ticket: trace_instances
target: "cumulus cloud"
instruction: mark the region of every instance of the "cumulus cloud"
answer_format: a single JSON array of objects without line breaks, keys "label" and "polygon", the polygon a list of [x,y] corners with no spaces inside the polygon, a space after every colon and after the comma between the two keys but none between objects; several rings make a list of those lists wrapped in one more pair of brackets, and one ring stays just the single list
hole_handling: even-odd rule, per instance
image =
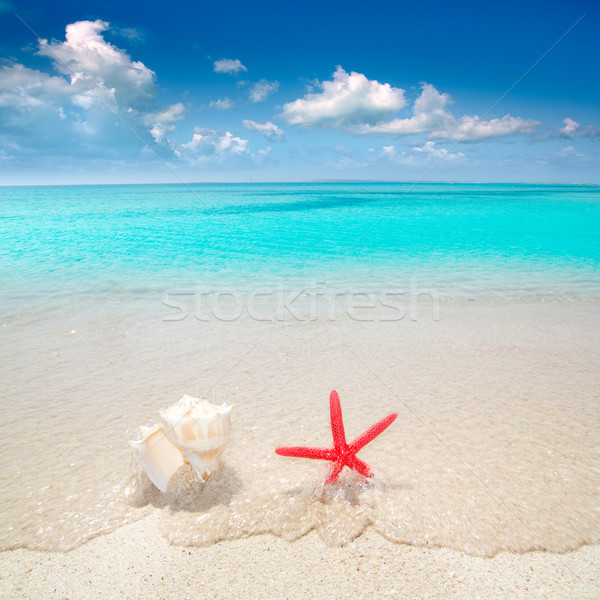
[{"label": "cumulus cloud", "polygon": [[[94,92],[103,97],[112,96],[121,104],[134,103],[152,98],[156,92],[155,83],[155,73],[139,61],[133,61],[125,51],[107,42],[100,34],[108,28],[108,23],[100,20],[94,21],[80,21],[66,26],[66,40],[62,42],[41,40],[38,53],[51,59],[57,71],[70,77],[72,83],[81,81]],[[89,97],[90,91],[83,93]]]},{"label": "cumulus cloud", "polygon": [[25,153],[40,153],[47,152],[49,148],[56,148],[58,153],[62,153],[73,145],[79,143],[78,137],[72,131],[74,124],[68,122],[63,116],[67,108],[76,109],[72,102],[74,95],[81,90],[80,84],[71,85],[64,77],[51,75],[17,64],[0,67],[0,146],[8,150],[17,158]]},{"label": "cumulus cloud", "polygon": [[572,137],[575,132],[580,128],[580,124],[571,118],[568,117],[563,120],[563,126],[560,130],[561,134],[568,137]]},{"label": "cumulus cloud", "polygon": [[257,155],[262,159],[268,158],[272,158],[273,154],[273,150],[271,146],[268,146],[264,149],[262,149],[258,150]]},{"label": "cumulus cloud", "polygon": [[240,155],[248,153],[248,141],[234,135],[228,131],[224,133],[212,129],[195,127],[192,139],[188,142],[180,145],[175,151],[178,156],[185,157],[190,159],[215,155],[222,158],[228,155]]},{"label": "cumulus cloud", "polygon": [[[461,162],[466,158],[464,153],[460,152],[454,153],[450,152],[445,148],[441,148],[437,147],[434,141],[428,141],[421,146],[416,146],[412,148],[411,152],[399,151],[395,145],[382,146],[380,157],[398,163],[415,165],[429,160],[434,161],[443,159],[450,162]],[[374,151],[374,149],[369,149],[369,151]],[[379,157],[375,157],[375,161]]]},{"label": "cumulus cloud", "polygon": [[445,139],[472,142],[511,135],[531,133],[540,125],[539,121],[506,115],[500,118],[481,119],[477,116],[465,115],[457,118],[450,112],[449,107],[453,101],[447,93],[440,93],[432,84],[422,83],[421,91],[412,108],[412,116],[389,119],[406,105],[404,90],[393,87],[389,84],[367,79],[365,75],[355,72],[347,73],[342,67],[338,67],[331,81],[319,82],[320,92],[308,94],[283,106],[283,116],[289,123],[309,127],[323,126],[340,128],[359,135],[380,134],[398,136],[426,133],[430,139]]},{"label": "cumulus cloud", "polygon": [[[55,74],[49,74],[14,63],[0,66],[0,145],[3,149],[0,158],[4,161],[19,161],[21,157],[45,156],[55,158],[66,155],[74,157],[123,161],[127,158],[138,159],[143,149],[138,138],[146,133],[151,143],[161,143],[163,155],[167,150],[174,156],[193,164],[224,164],[242,156],[244,160],[255,160],[248,147],[248,141],[228,131],[196,128],[190,141],[180,144],[171,135],[177,123],[187,117],[187,108],[181,101],[167,106],[156,103],[157,90],[155,73],[141,62],[133,60],[126,51],[106,41],[102,35],[109,27],[108,22],[98,21],[78,21],[67,26],[65,41],[40,40],[38,54],[50,58]],[[213,102],[213,107],[224,109],[232,105],[228,98]]]},{"label": "cumulus cloud", "polygon": [[243,126],[247,129],[252,131],[256,131],[264,135],[270,139],[274,137],[281,139],[285,132],[275,124],[269,121],[264,123],[260,123],[250,120],[245,119],[243,122]]},{"label": "cumulus cloud", "polygon": [[227,110],[232,108],[235,104],[227,97],[223,99],[218,99],[210,102],[208,107],[220,110]]},{"label": "cumulus cloud", "polygon": [[[155,104],[155,96],[157,91],[154,72],[138,61],[132,60],[126,52],[105,40],[101,34],[109,27],[105,21],[82,21],[67,25],[65,42],[40,40],[38,54],[48,57],[58,75],[51,75],[16,63],[0,67],[0,133],[3,137],[3,143],[12,143],[29,152],[42,152],[53,146],[55,154],[73,154],[79,156],[125,156],[128,152],[136,156],[140,150],[139,140],[128,128],[141,135],[148,131],[156,143],[168,142],[168,134],[174,130],[176,122],[185,118],[186,110],[181,102],[166,107]],[[124,121],[129,128],[121,126],[119,121]]]},{"label": "cumulus cloud", "polygon": [[455,140],[458,141],[479,141],[499,137],[521,134],[530,134],[542,123],[531,119],[525,119],[507,114],[501,118],[495,118],[488,120],[481,119],[477,116],[463,116],[458,120],[449,128],[431,132],[430,137],[434,138]]},{"label": "cumulus cloud", "polygon": [[218,73],[236,74],[242,71],[247,71],[247,68],[243,65],[239,59],[221,59],[214,62],[214,71]]},{"label": "cumulus cloud", "polygon": [[583,158],[585,154],[578,153],[572,145],[568,145],[557,152],[553,153],[554,156],[562,158]]},{"label": "cumulus cloud", "polygon": [[253,85],[249,91],[249,94],[251,101],[256,103],[264,101],[268,96],[275,92],[279,89],[279,81],[269,81],[265,79],[262,79]]},{"label": "cumulus cloud", "polygon": [[412,116],[407,118],[398,118],[373,125],[366,124],[354,129],[356,133],[365,134],[376,133],[402,136],[423,133],[427,133],[430,138],[466,141],[479,141],[492,138],[517,134],[531,133],[541,122],[507,115],[501,118],[494,118],[489,120],[481,119],[477,116],[466,115],[456,119],[448,109],[448,105],[452,103],[451,97],[447,94],[441,93],[431,84],[423,83],[421,93],[414,103]]},{"label": "cumulus cloud", "polygon": [[583,127],[576,121],[567,116],[563,121],[563,127],[560,128],[560,132],[563,137],[571,138],[578,137],[595,137],[600,136],[600,129],[594,128],[590,125],[587,125]]},{"label": "cumulus cloud", "polygon": [[0,107],[8,107],[25,109],[35,107],[42,107],[48,103],[56,105],[65,102],[71,95],[72,89],[68,82],[62,77],[52,76],[33,69],[28,68],[20,64],[14,64],[0,67]]},{"label": "cumulus cloud", "polygon": [[550,153],[537,154],[535,162],[540,165],[553,165],[559,167],[563,167],[567,165],[574,167],[586,166],[598,161],[597,157],[591,155],[587,155],[577,151],[573,145],[569,144],[561,149]]},{"label": "cumulus cloud", "polygon": [[439,148],[435,146],[435,142],[431,141],[427,141],[422,147],[417,146],[413,147],[412,152],[417,154],[421,154],[425,156],[429,159],[439,160],[442,159],[458,162],[463,160],[465,156],[463,152],[452,153],[444,148]]},{"label": "cumulus cloud", "polygon": [[326,126],[345,127],[359,123],[375,124],[392,115],[405,106],[404,90],[393,87],[386,83],[382,84],[375,80],[369,80],[362,74],[354,72],[348,73],[339,65],[330,81],[318,82],[319,92],[306,94],[305,96],[283,106],[283,116],[289,123],[306,127]]},{"label": "cumulus cloud", "polygon": [[421,94],[416,100],[413,107],[413,116],[408,118],[397,118],[390,121],[381,121],[375,124],[365,124],[354,128],[355,132],[361,134],[378,133],[398,135],[409,135],[444,129],[451,125],[453,118],[446,108],[451,101],[449,94],[442,94],[433,86],[429,84],[423,84]]},{"label": "cumulus cloud", "polygon": [[181,103],[176,103],[163,110],[153,113],[149,113],[143,116],[144,123],[150,128],[150,132],[156,142],[161,142],[165,140],[168,133],[172,132],[175,128],[174,123],[185,119],[186,115],[186,111],[185,106]]}]

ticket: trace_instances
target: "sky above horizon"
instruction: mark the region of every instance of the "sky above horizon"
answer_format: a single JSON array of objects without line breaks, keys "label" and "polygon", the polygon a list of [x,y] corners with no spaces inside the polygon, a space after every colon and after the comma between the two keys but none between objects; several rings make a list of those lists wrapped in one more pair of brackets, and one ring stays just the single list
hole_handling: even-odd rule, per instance
[{"label": "sky above horizon", "polygon": [[590,0],[505,2],[498,6],[472,1],[416,3],[372,2],[235,3],[118,3],[111,0],[49,4],[38,1],[0,0],[0,185],[151,182],[367,180],[430,181],[600,182],[600,7]]}]

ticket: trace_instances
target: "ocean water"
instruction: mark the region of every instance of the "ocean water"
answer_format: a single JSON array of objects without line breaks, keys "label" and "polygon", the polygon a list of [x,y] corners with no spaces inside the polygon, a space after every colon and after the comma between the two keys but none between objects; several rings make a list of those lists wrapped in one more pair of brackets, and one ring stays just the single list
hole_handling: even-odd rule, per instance
[{"label": "ocean water", "polygon": [[328,284],[405,285],[411,280],[421,287],[432,289],[442,298],[492,297],[564,299],[598,297],[600,254],[600,187],[579,185],[337,184],[179,185],[144,185],[0,188],[0,282],[7,297],[149,290],[195,285],[229,289],[251,289],[260,286]]},{"label": "ocean water", "polygon": [[[564,551],[586,543],[600,543],[600,341],[600,201],[596,186],[400,184],[207,185],[111,186],[0,188],[0,360],[2,376],[0,438],[0,547],[63,551],[158,511],[160,531],[172,544],[199,545],[266,533],[292,540],[315,530],[328,545],[346,544],[371,526],[390,542],[450,547],[475,554],[533,550]],[[163,495],[151,485],[126,441],[184,394],[234,403],[234,431],[220,470],[202,485],[184,467]],[[369,483],[345,471],[338,485],[322,488],[327,469],[318,462],[278,457],[273,450],[280,445],[326,446],[330,443],[328,400],[331,389],[339,391],[349,440],[389,412],[399,412],[396,422],[360,454],[378,473]]]}]

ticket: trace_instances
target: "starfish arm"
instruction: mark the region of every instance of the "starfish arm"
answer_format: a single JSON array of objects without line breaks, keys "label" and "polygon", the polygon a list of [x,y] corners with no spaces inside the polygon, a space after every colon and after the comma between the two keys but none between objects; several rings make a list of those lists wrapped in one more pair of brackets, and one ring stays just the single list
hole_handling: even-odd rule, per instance
[{"label": "starfish arm", "polygon": [[275,449],[276,454],[282,456],[328,460],[335,460],[336,454],[329,448],[319,448],[297,447],[279,447]]},{"label": "starfish arm", "polygon": [[334,463],[333,468],[326,481],[325,484],[328,484],[333,482],[337,480],[344,466],[344,462],[339,461]]},{"label": "starfish arm", "polygon": [[370,466],[366,463],[354,455],[348,460],[348,466],[355,470],[359,473],[365,477],[372,477],[373,473]]},{"label": "starfish arm", "polygon": [[363,447],[370,442],[392,424],[397,417],[397,413],[392,413],[379,421],[368,429],[351,443],[349,447],[352,452],[356,453]]},{"label": "starfish arm", "polygon": [[334,446],[338,450],[343,450],[346,446],[346,440],[342,414],[340,401],[337,393],[335,390],[330,393],[330,415]]}]

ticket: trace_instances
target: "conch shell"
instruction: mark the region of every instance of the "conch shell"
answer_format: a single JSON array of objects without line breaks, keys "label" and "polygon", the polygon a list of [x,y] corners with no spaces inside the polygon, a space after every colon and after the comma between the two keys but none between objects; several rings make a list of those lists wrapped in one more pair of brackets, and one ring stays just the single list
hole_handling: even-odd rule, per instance
[{"label": "conch shell", "polygon": [[150,480],[160,491],[165,492],[171,477],[185,462],[184,456],[180,448],[174,445],[165,434],[161,424],[148,427],[141,426],[141,439],[129,442],[131,446],[139,451],[142,463]]},{"label": "conch shell", "polygon": [[141,427],[141,440],[129,442],[131,446],[140,452],[142,463],[152,483],[162,492],[166,492],[170,478],[182,465],[189,462],[199,479],[203,481],[218,467],[221,456],[230,438],[232,405],[214,405],[207,401],[184,395],[180,401],[160,413],[162,423],[149,427]]}]

